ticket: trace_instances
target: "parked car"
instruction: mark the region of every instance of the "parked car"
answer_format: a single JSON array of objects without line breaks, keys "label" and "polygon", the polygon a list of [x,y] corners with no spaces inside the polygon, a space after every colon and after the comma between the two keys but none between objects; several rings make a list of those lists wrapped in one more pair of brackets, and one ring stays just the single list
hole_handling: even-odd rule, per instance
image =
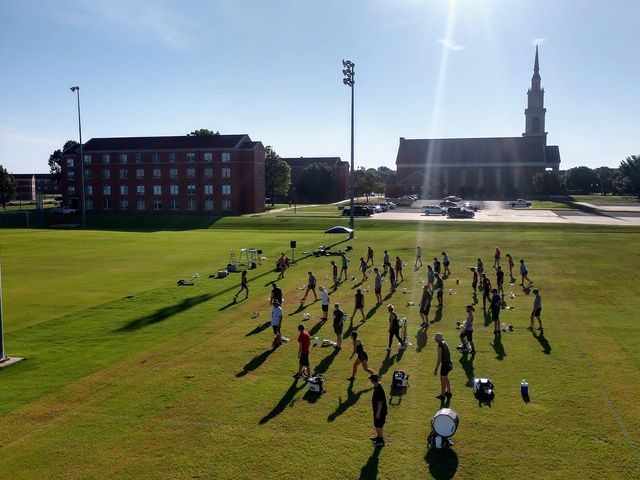
[{"label": "parked car", "polygon": [[441,207],[436,205],[428,205],[422,207],[422,214],[425,215],[445,215],[446,211]]},{"label": "parked car", "polygon": [[375,204],[371,206],[376,210],[376,213],[380,212],[384,212],[388,211],[388,208],[386,204],[382,203],[383,204]]},{"label": "parked car", "polygon": [[474,211],[463,207],[452,207],[448,209],[447,214],[449,218],[474,218],[475,214]]},{"label": "parked car", "polygon": [[386,205],[389,210],[393,210],[397,208],[397,205],[395,203],[391,202],[385,202]]},{"label": "parked car", "polygon": [[459,204],[458,203],[448,200],[444,200],[439,203],[439,206],[443,208],[455,207]]},{"label": "parked car", "polygon": [[51,213],[58,215],[64,215],[77,214],[79,210],[66,206],[62,206],[51,209]]},{"label": "parked car", "polygon": [[444,198],[443,201],[448,201],[456,203],[458,203],[462,201],[462,198],[455,196],[448,196]]},{"label": "parked car", "polygon": [[511,208],[522,208],[531,207],[531,202],[528,201],[523,199],[518,199],[516,200],[507,202],[507,205]]},{"label": "parked car", "polygon": [[[354,205],[354,216],[370,216],[374,213],[373,209],[368,206],[362,205]],[[350,209],[349,207],[345,207],[342,211],[342,215],[345,216],[350,216]]]}]

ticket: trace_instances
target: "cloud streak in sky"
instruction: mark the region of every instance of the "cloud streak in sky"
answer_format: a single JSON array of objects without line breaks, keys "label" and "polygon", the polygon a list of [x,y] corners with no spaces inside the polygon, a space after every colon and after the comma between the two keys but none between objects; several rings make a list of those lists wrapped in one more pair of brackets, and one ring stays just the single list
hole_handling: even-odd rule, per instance
[{"label": "cloud streak in sky", "polygon": [[464,50],[465,46],[455,43],[452,39],[444,38],[438,38],[440,39],[435,40],[446,48],[453,51],[459,51]]}]

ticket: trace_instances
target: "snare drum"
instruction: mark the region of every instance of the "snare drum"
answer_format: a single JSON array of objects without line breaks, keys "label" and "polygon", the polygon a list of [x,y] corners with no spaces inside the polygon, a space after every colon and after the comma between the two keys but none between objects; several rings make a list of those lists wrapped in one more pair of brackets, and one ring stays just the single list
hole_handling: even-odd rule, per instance
[{"label": "snare drum", "polygon": [[459,418],[456,412],[448,408],[444,408],[437,411],[432,420],[432,428],[435,433],[446,438],[451,437],[457,429]]}]

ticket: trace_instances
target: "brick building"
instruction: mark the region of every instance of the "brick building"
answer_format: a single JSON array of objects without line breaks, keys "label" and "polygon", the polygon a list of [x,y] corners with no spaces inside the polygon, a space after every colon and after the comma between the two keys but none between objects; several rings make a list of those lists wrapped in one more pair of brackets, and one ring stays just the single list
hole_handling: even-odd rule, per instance
[{"label": "brick building", "polygon": [[[85,205],[87,212],[114,212],[141,213],[145,212],[225,214],[244,214],[264,211],[264,148],[261,142],[253,142],[247,134],[239,135],[143,137],[107,138],[93,138],[83,145],[85,185]],[[81,173],[79,145],[63,151],[61,187],[64,204],[74,207],[80,206]]]},{"label": "brick building", "polygon": [[[340,157],[292,157],[290,158],[282,158],[291,168],[291,180],[292,186],[297,186],[305,168],[315,163],[327,165],[331,168],[334,187],[331,198],[328,199],[329,202],[336,202],[349,198],[350,173],[349,162],[342,161]],[[297,192],[297,195],[304,195],[304,192]]]},{"label": "brick building", "polygon": [[34,202],[37,194],[49,195],[60,194],[59,185],[54,179],[52,174],[35,174],[29,173],[27,174],[11,174],[16,183],[16,199],[21,201]]},{"label": "brick building", "polygon": [[541,78],[539,74],[538,48],[536,47],[533,76],[528,94],[528,105],[525,111],[525,132],[519,137],[428,139],[401,139],[396,160],[397,172],[397,183],[394,189],[394,195],[416,193],[426,198],[437,198],[449,195],[458,195],[472,197],[493,197],[526,196],[532,194],[532,178],[535,173],[547,171],[559,172],[560,154],[558,146],[548,146],[545,125],[544,91],[541,87]]}]

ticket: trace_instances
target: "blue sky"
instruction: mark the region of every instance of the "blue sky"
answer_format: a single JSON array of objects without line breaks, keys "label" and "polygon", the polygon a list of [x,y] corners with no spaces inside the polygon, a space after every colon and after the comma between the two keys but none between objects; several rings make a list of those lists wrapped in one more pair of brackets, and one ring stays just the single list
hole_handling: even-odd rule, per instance
[{"label": "blue sky", "polygon": [[319,2],[296,0],[89,0],[1,1],[0,11],[0,163],[13,173],[46,172],[49,153],[78,135],[75,96],[68,90],[73,84],[81,87],[83,138],[120,136],[181,135],[202,127],[226,133],[246,133],[285,156],[338,156],[349,160],[349,89],[342,84],[341,58],[351,59],[356,65],[356,166],[394,168],[399,138],[519,136],[522,132],[536,41],[540,46],[540,69],[546,96],[548,143],[560,146],[563,169],[579,166],[617,166],[626,156],[639,153],[640,58],[637,36],[640,2],[625,0],[326,0]]}]

